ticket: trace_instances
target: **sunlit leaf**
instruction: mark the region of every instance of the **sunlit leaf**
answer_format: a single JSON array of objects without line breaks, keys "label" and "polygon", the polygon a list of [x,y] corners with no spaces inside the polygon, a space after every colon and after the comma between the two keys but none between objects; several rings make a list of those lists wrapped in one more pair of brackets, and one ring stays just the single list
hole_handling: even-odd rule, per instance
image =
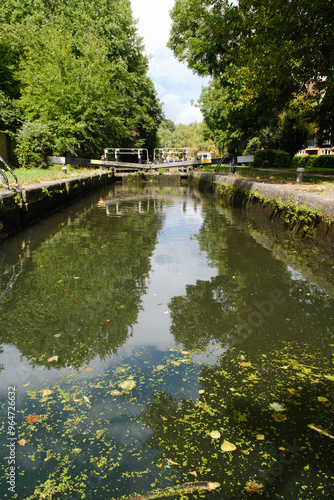
[{"label": "sunlit leaf", "polygon": [[265,436],[262,434],[257,434],[256,439],[259,440],[265,440]]},{"label": "sunlit leaf", "polygon": [[328,379],[326,380],[334,381],[334,376],[329,374],[325,375],[324,374],[324,378]]},{"label": "sunlit leaf", "polygon": [[48,359],[48,362],[58,361],[59,357],[60,356],[52,356],[52,357]]},{"label": "sunlit leaf", "polygon": [[292,395],[296,395],[297,393],[297,391],[293,388],[287,388],[288,392]]},{"label": "sunlit leaf", "polygon": [[214,439],[219,439],[221,437],[221,433],[219,431],[215,430],[211,432],[210,433],[209,435]]},{"label": "sunlit leaf", "polygon": [[221,450],[224,452],[231,452],[236,450],[236,446],[233,444],[225,440],[221,446]]},{"label": "sunlit leaf", "polygon": [[43,397],[45,397],[49,396],[52,392],[52,391],[48,389],[45,389],[40,391],[41,392]]},{"label": "sunlit leaf", "polygon": [[123,390],[130,391],[136,386],[136,382],[133,380],[127,380],[119,384],[119,385]]},{"label": "sunlit leaf", "polygon": [[55,334],[54,337],[57,338],[61,336],[61,334]]},{"label": "sunlit leaf", "polygon": [[274,402],[276,403],[271,403],[269,406],[271,409],[277,412],[282,412],[286,410],[286,408],[282,405],[281,404]]},{"label": "sunlit leaf", "polygon": [[28,440],[24,439],[22,439],[18,441],[18,444],[22,446],[25,446],[26,443],[28,443]]}]

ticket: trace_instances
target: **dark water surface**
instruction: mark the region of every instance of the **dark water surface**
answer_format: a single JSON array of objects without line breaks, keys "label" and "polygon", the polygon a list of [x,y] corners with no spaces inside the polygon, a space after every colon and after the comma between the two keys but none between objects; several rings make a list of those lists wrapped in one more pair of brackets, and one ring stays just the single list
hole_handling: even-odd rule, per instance
[{"label": "dark water surface", "polygon": [[219,490],[180,495],[166,492],[167,498],[267,498],[302,499],[333,498],[334,425],[333,421],[334,355],[334,262],[332,257],[263,223],[246,221],[238,210],[219,209],[186,186],[176,187],[148,184],[133,186],[116,185],[42,221],[22,233],[0,243],[0,322],[1,470],[0,499],[108,499],[160,490],[188,483],[219,482]]}]

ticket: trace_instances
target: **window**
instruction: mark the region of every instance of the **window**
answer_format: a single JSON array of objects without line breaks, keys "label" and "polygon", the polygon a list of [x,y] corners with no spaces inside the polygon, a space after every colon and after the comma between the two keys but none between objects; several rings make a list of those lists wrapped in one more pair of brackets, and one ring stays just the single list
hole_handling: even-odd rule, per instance
[{"label": "window", "polygon": [[331,150],[329,149],[322,149],[321,152],[322,155],[329,155],[331,154]]}]

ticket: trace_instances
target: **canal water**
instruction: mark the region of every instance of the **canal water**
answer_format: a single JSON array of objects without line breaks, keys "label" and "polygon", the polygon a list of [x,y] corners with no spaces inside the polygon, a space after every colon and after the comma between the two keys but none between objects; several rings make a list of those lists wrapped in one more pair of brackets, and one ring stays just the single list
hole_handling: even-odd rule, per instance
[{"label": "canal water", "polygon": [[264,221],[247,220],[239,210],[218,206],[187,186],[144,184],[114,185],[0,243],[0,293],[1,499],[115,499],[150,493],[157,498],[205,498],[226,499],[265,498],[304,499],[333,498],[334,427],[333,423],[334,351],[334,259],[299,239],[295,239]]}]

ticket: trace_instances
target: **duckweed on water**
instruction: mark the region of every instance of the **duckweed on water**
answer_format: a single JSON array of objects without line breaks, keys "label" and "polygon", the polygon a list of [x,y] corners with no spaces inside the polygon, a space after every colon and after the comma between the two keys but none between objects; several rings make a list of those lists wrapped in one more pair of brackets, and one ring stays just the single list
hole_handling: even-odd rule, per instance
[{"label": "duckweed on water", "polygon": [[[184,497],[200,498],[207,495],[228,498],[248,498],[251,482],[260,486],[250,493],[276,499],[291,474],[294,484],[299,483],[299,498],[309,498],[321,491],[328,499],[333,477],[325,464],[329,454],[333,455],[333,427],[331,409],[333,402],[333,374],[331,362],[318,367],[317,353],[305,346],[283,343],[281,351],[273,351],[268,355],[259,354],[248,360],[244,353],[233,351],[224,354],[214,366],[201,365],[194,354],[175,352],[164,353],[161,364],[149,364],[144,350],[136,352],[136,365],[121,363],[112,370],[90,378],[85,377],[86,366],[79,372],[64,372],[56,383],[40,390],[27,390],[24,406],[19,410],[17,430],[20,484],[26,484],[26,498],[30,500],[68,498],[120,498],[124,481],[133,477],[140,487],[142,479],[149,479],[152,490],[194,482],[217,482],[221,484],[219,491],[183,493]],[[183,376],[185,395],[189,393],[187,386],[194,381],[194,375],[198,377],[197,398],[178,398],[171,392],[171,382],[175,376]],[[33,492],[29,492],[32,476],[34,480]],[[144,446],[141,440],[145,432],[147,437]]]}]

